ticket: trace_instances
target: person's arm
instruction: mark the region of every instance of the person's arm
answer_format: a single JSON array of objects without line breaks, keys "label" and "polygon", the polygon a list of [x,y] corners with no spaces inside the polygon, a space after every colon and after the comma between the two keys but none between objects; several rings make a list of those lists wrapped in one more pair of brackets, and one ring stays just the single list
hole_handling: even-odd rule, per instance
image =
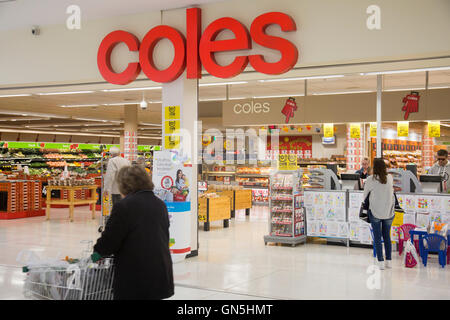
[{"label": "person's arm", "polygon": [[101,256],[110,255],[118,252],[124,239],[128,235],[129,226],[128,219],[126,219],[127,212],[121,203],[116,203],[113,207],[111,214],[106,224],[105,229],[102,233],[101,237],[97,241],[94,247],[94,251],[100,254]]},{"label": "person's arm", "polygon": [[372,190],[372,186],[373,182],[371,177],[369,177],[364,184],[364,186],[363,199],[365,200],[367,196],[371,191]]}]

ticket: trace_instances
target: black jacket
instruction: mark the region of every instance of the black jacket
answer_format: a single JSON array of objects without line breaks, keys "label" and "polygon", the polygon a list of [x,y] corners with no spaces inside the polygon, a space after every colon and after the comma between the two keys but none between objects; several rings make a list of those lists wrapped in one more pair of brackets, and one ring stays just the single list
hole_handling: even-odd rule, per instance
[{"label": "black jacket", "polygon": [[130,195],[114,205],[110,217],[107,222],[104,231],[94,247],[94,251],[103,256],[114,254],[116,268],[113,286],[114,292],[114,299],[163,299],[174,295],[174,288],[172,262],[169,249],[169,219],[166,206],[163,201],[157,198],[152,191],[141,191]]}]

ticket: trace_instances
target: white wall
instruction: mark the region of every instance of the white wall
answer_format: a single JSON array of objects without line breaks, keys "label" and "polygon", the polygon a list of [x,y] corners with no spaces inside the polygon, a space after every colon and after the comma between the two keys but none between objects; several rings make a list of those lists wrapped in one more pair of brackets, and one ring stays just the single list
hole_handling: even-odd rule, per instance
[{"label": "white wall", "polygon": [[[212,20],[227,16],[238,19],[249,28],[254,18],[263,13],[271,11],[280,11],[290,14],[296,22],[298,31],[282,35],[295,43],[299,50],[298,66],[310,66],[424,57],[450,56],[450,0],[380,0],[376,2],[381,8],[381,30],[369,31],[366,27],[366,8],[373,3],[367,0],[278,0],[231,0],[202,6],[202,26],[203,30]],[[185,27],[185,9],[164,11],[162,21],[160,12],[148,12],[130,16],[115,17],[96,21],[82,21],[81,30],[67,30],[65,25],[41,26],[41,35],[36,37],[31,35],[30,29],[15,30],[0,32],[1,49],[0,54],[0,86],[51,83],[75,83],[91,81],[103,81],[97,69],[96,59],[98,47],[103,37],[111,31],[121,29],[132,32],[140,39],[153,27],[163,23],[177,28],[184,33]],[[137,54],[130,54],[124,45],[119,45],[112,58],[113,64],[119,70],[125,68],[127,63],[137,59]],[[157,46],[155,57],[161,68],[170,64],[173,55],[171,45],[164,41]],[[279,56],[276,50],[263,49],[265,56],[269,61],[277,60]],[[224,63],[230,62],[236,53],[218,54],[218,60]],[[270,27],[270,32],[275,35],[283,34],[278,27]],[[254,43],[252,53],[261,52],[261,48]]]},{"label": "white wall", "polygon": [[333,155],[344,155],[346,144],[346,136],[343,134],[336,134],[336,143],[333,145],[326,145],[322,144],[322,135],[312,135],[312,158],[329,158]]}]

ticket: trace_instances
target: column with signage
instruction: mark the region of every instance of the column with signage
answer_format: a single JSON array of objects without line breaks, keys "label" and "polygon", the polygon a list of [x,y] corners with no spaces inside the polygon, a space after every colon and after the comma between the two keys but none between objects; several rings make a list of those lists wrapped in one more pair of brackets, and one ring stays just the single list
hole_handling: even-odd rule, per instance
[{"label": "column with signage", "polygon": [[352,123],[347,126],[347,170],[359,170],[361,166],[362,159],[364,158],[365,154],[364,148],[365,146],[364,132],[363,125],[359,123]]},{"label": "column with signage", "polygon": [[[197,117],[197,80],[190,80],[181,75],[177,80],[163,84],[162,95],[162,151],[154,153],[155,171],[153,179],[156,187],[160,186],[171,194],[165,200],[168,209],[170,221],[171,254],[173,262],[182,261],[188,254],[195,254],[198,248],[197,219],[197,180],[196,149],[197,129],[196,125]],[[163,177],[161,181],[157,181],[161,171],[156,165],[161,156],[165,158],[164,162],[170,162],[170,172]]]},{"label": "column with signage", "polygon": [[137,160],[137,147],[138,141],[137,137],[138,119],[138,105],[129,105],[124,107],[124,124],[123,141],[121,138],[121,151],[126,159],[127,159],[131,162]]}]

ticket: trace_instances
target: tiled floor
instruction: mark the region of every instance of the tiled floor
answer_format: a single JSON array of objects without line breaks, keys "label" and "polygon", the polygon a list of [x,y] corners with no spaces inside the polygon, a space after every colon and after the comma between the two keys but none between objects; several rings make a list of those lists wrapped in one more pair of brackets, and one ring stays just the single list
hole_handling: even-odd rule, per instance
[{"label": "tiled floor", "polygon": [[[229,228],[223,228],[220,222],[212,223],[210,232],[204,232],[200,225],[199,236],[199,255],[174,265],[174,274],[176,286],[175,295],[170,299],[181,299],[196,300],[203,299],[234,300],[257,299],[450,299],[450,267],[439,268],[436,256],[431,256],[429,264],[426,268],[420,266],[413,269],[403,268],[398,253],[394,253],[393,269],[376,272],[371,271],[373,260],[370,249],[311,243],[303,244],[293,247],[270,244],[265,247],[263,238],[268,229],[266,208],[258,207],[253,209],[250,216],[245,216],[245,211],[237,212],[236,218],[231,221]],[[78,208],[75,213],[75,220],[72,224],[68,222],[66,209],[55,209],[51,220],[47,221],[42,217],[13,220],[0,220],[0,299],[25,299],[22,292],[24,276],[20,268],[22,264],[16,261],[17,254],[22,250],[32,250],[42,257],[79,257],[83,248],[81,240],[95,240],[98,236],[99,220],[90,220],[87,208]]]}]

